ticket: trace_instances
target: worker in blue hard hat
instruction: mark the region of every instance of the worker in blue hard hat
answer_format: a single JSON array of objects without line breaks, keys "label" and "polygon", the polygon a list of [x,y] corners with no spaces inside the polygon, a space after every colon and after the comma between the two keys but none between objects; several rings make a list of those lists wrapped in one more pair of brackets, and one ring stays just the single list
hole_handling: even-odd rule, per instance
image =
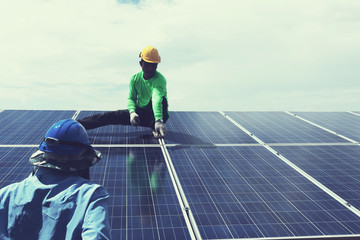
[{"label": "worker in blue hard hat", "polygon": [[110,230],[108,216],[108,202],[109,194],[102,186],[89,181],[89,168],[98,162],[101,158],[101,153],[91,147],[86,130],[78,121],[67,119],[55,123],[47,132],[37,151],[30,158],[30,163],[34,166],[32,174],[22,181],[5,187],[0,190],[0,239],[110,239]]},{"label": "worker in blue hard hat", "polygon": [[128,109],[115,111],[106,112],[102,114],[98,114],[78,120],[86,129],[91,129],[107,125],[114,124],[128,125],[148,127],[152,129],[154,137],[159,138],[164,137],[167,131],[165,124],[169,117],[167,95],[166,80],[162,74],[157,71],[157,67],[161,60],[158,50],[152,46],[148,46],[143,49],[139,56],[141,59],[139,63],[141,67],[142,71],[135,74],[131,78],[129,86],[128,105]]}]

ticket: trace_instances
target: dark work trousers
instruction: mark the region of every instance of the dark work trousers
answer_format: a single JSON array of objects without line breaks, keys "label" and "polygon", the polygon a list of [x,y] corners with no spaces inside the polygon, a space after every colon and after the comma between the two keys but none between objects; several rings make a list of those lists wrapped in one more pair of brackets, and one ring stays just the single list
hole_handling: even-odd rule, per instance
[{"label": "dark work trousers", "polygon": [[[100,114],[93,115],[79,120],[77,121],[82,124],[86,130],[97,128],[102,126],[111,125],[131,125],[130,120],[130,115],[127,109],[123,110],[111,111]],[[149,104],[143,108],[137,107],[135,111],[139,116],[140,122],[139,126],[148,127],[154,129],[155,122],[153,109],[152,108],[152,101],[150,100]],[[169,119],[167,99],[163,97],[162,105],[163,107],[163,121],[165,122]]]}]

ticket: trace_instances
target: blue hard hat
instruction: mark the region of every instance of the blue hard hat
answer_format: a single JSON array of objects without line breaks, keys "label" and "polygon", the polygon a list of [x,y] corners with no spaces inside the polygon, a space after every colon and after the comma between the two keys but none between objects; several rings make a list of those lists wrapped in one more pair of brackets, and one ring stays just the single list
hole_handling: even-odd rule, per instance
[{"label": "blue hard hat", "polygon": [[[92,148],[88,135],[84,127],[78,122],[72,119],[66,119],[58,122],[51,126],[47,132],[44,139],[35,153],[33,153],[29,160],[32,165],[39,167],[44,167],[56,169],[67,172],[74,172],[88,168],[94,165],[99,161],[100,161],[102,156],[100,152]],[[74,156],[74,159],[65,157],[64,155],[70,156]],[[50,157],[50,153],[54,154]]]},{"label": "blue hard hat", "polygon": [[78,122],[72,119],[66,119],[58,122],[53,125],[49,129],[46,134],[44,139],[40,145],[39,150],[49,153],[62,154],[71,155],[79,153],[87,148],[92,148],[89,139],[88,135],[84,127]]}]

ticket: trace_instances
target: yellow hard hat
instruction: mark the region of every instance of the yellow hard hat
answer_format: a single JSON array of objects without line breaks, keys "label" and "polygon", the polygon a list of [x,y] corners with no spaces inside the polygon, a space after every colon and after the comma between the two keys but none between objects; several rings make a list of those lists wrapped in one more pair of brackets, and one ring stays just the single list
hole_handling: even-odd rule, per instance
[{"label": "yellow hard hat", "polygon": [[140,53],[140,57],[146,62],[153,63],[160,63],[161,61],[161,59],[159,55],[158,51],[155,47],[151,46],[148,46],[143,49],[144,50]]}]

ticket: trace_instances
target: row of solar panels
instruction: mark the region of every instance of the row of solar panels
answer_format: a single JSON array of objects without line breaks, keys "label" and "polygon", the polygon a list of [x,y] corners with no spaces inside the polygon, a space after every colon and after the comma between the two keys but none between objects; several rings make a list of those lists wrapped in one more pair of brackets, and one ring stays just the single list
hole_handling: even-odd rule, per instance
[{"label": "row of solar panels", "polygon": [[[105,186],[110,194],[110,219],[114,239],[185,239],[196,238],[211,239],[262,238],[335,237],[360,237],[360,218],[357,211],[360,207],[360,149],[357,143],[360,119],[357,113],[306,113],[307,122],[297,116],[305,118],[304,114],[293,115],[281,112],[231,112],[222,114],[217,112],[171,112],[171,117],[167,124],[169,133],[165,140],[165,148],[160,146],[158,141],[152,138],[148,129],[123,126],[108,126],[88,131],[92,141],[104,155],[104,159],[92,169],[91,175],[93,180]],[[55,121],[73,116],[76,111],[2,111],[0,115],[0,153],[0,168],[4,170],[0,175],[0,187],[22,179],[30,173],[26,160],[41,140],[47,128]],[[80,118],[96,112],[80,112]],[[258,142],[257,138],[263,142],[272,144],[264,146]],[[176,186],[177,179],[181,186]],[[229,115],[234,122],[228,120]],[[169,158],[173,167],[169,166]],[[164,150],[168,153],[168,160]]]},{"label": "row of solar panels", "polygon": [[[284,112],[226,112],[225,114],[266,143],[348,143],[348,140],[326,131],[327,129],[344,136],[356,142],[360,142],[360,113],[356,112],[307,112],[288,114]],[[199,145],[256,143],[256,141],[218,112],[171,112],[167,125],[169,132],[165,140],[167,144],[194,144]],[[75,111],[48,111],[6,110],[0,113],[0,144],[36,144],[41,141],[45,131],[56,121],[74,116]],[[148,130],[140,127],[136,128],[125,126],[118,126],[110,128],[101,129],[92,144],[158,144],[149,134]],[[81,111],[77,117],[79,119],[97,113],[90,111]],[[306,122],[305,119],[313,123]],[[319,128],[317,124],[324,128]],[[89,133],[97,131],[93,130]]]}]

